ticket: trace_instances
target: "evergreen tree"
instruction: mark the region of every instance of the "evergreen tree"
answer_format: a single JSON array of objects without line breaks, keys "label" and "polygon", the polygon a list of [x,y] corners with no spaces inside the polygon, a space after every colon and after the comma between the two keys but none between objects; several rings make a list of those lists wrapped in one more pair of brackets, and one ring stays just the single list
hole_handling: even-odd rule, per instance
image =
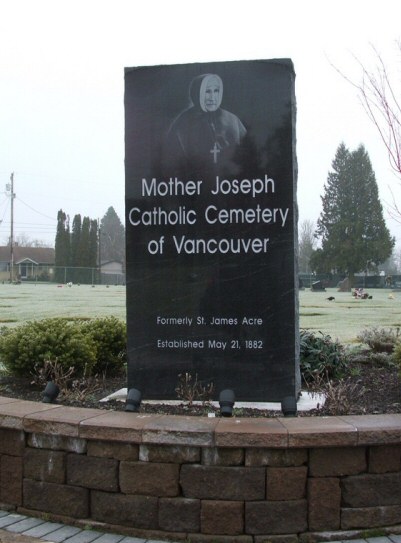
[{"label": "evergreen tree", "polygon": [[316,251],[312,259],[315,269],[323,269],[327,272],[334,271],[347,274],[352,287],[354,274],[365,270],[371,265],[377,265],[387,259],[391,254],[394,242],[386,225],[383,215],[383,211],[379,198],[378,189],[375,177],[368,154],[362,144],[357,150],[350,152],[342,142],[338,148],[332,164],[332,172],[329,172],[322,200],[323,209],[317,223],[316,235],[321,238],[322,244],[321,250]]},{"label": "evergreen tree", "polygon": [[78,247],[78,262],[77,262],[80,267],[90,267],[89,241],[90,235],[90,221],[89,217],[84,217],[82,221],[81,230]]},{"label": "evergreen tree", "polygon": [[71,234],[70,232],[68,216],[60,209],[57,219],[58,220],[55,244],[56,273],[55,278],[58,282],[93,283],[97,277],[96,270],[98,266],[98,221],[85,216],[82,220],[80,213],[74,216]]},{"label": "evergreen tree", "polygon": [[97,282],[99,282],[98,253],[99,249],[99,243],[98,220],[90,220],[89,245],[89,258],[90,266],[92,269],[92,283]]},{"label": "evergreen tree", "polygon": [[78,267],[76,275],[76,280],[83,283],[91,283],[90,259],[89,240],[90,225],[90,221],[89,217],[83,217],[81,226],[76,264]]},{"label": "evergreen tree", "polygon": [[105,215],[101,220],[100,225],[101,260],[104,262],[107,261],[112,261],[125,262],[125,229],[113,207],[109,207]]},{"label": "evergreen tree", "polygon": [[89,263],[90,267],[95,268],[98,266],[98,220],[92,220],[90,221],[89,244]]},{"label": "evergreen tree", "polygon": [[81,215],[77,213],[74,217],[72,225],[71,240],[71,266],[76,267],[80,266],[80,241],[82,224]]},{"label": "evergreen tree", "polygon": [[55,275],[55,281],[60,282],[64,282],[66,279],[65,267],[69,266],[70,260],[70,237],[68,216],[60,209],[57,216],[57,228],[55,242],[55,264],[56,268]]}]

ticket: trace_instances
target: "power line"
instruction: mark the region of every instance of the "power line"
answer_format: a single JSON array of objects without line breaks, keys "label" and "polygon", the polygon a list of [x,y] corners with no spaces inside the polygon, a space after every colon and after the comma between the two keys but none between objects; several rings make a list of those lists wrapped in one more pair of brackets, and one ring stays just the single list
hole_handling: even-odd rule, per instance
[{"label": "power line", "polygon": [[40,212],[29,205],[20,198],[18,198],[19,203],[20,202],[33,211],[49,219],[55,221],[53,222],[57,222],[57,220],[53,217],[51,217],[41,212]]},{"label": "power line", "polygon": [[[34,208],[19,198],[18,199],[19,201],[34,212],[52,221],[53,225],[44,224],[24,223],[16,222],[14,219],[14,200],[16,199],[16,195],[14,192],[14,173],[12,173],[10,177],[10,183],[6,184],[5,190],[4,194],[6,198],[4,202],[4,208],[3,217],[4,219],[9,206],[11,207],[10,216],[10,221],[4,221],[0,218],[0,225],[3,226],[10,231],[9,235],[10,257],[10,281],[13,282],[14,268],[14,243],[15,237],[26,235],[26,230],[28,230],[30,235],[37,235],[54,236],[56,229],[56,220],[54,217],[50,217]],[[11,204],[7,201],[10,200]]]},{"label": "power line", "polygon": [[4,210],[3,219],[0,219],[0,224],[3,223],[4,219],[5,216],[8,209],[8,200],[7,198],[6,204]]},{"label": "power line", "polygon": [[[3,216],[0,220],[0,226],[10,230],[9,239],[11,256],[10,254],[10,279],[12,282],[13,272],[13,254],[14,236],[24,236],[27,231],[31,236],[44,235],[47,237],[55,235],[57,221],[54,217],[50,217],[38,210],[28,204],[19,197],[18,201],[35,213],[52,221],[53,224],[18,222],[14,220],[14,201],[17,197],[13,190],[14,184],[14,173],[12,173],[10,177],[10,183],[6,184],[4,195],[5,195],[5,199],[2,203],[4,206]],[[10,221],[3,221],[9,208],[10,203],[11,201],[11,212]]]},{"label": "power line", "polygon": [[[24,225],[28,227],[35,226],[41,227],[42,226],[51,228],[55,228],[57,226],[56,225],[45,223],[28,222],[14,221],[14,224],[21,225],[19,226],[24,226]],[[10,222],[8,221],[4,221],[4,224],[10,224]]]}]

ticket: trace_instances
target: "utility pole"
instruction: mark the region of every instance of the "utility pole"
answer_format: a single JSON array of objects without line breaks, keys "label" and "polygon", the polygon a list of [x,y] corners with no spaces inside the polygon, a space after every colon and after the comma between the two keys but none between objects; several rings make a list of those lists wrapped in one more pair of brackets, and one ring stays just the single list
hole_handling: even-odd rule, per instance
[{"label": "utility pole", "polygon": [[10,240],[10,283],[14,282],[13,281],[14,273],[14,199],[16,195],[14,193],[14,173],[11,173],[10,178],[10,184],[6,184],[6,191],[10,190],[11,204],[11,218],[10,223],[11,221]]},{"label": "utility pole", "polygon": [[101,250],[101,238],[102,230],[101,232],[100,222],[98,218],[98,226],[99,224],[98,233],[98,254],[99,274],[99,284],[102,284],[102,274],[101,257],[102,259]]}]

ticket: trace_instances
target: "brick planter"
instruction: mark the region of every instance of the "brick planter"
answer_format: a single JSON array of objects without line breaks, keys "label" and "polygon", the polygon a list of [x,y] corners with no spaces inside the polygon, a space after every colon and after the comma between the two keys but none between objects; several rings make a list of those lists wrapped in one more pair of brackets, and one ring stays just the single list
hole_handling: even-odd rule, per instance
[{"label": "brick planter", "polygon": [[227,419],[137,414],[65,407],[0,397],[0,506],[21,512],[84,525],[91,525],[146,538],[229,543],[295,542],[356,537],[365,529],[379,528],[401,533],[401,415],[256,419]]}]

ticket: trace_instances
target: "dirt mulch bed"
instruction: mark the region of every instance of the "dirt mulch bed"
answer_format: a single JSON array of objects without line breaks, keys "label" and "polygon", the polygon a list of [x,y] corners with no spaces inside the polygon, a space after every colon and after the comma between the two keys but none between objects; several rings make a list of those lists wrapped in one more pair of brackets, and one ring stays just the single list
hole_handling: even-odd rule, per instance
[{"label": "dirt mulch bed", "polygon": [[[390,364],[379,365],[367,357],[352,362],[349,367],[348,375],[323,387],[327,397],[324,406],[308,411],[299,411],[297,416],[319,416],[357,414],[380,414],[401,413],[401,379],[399,369]],[[103,409],[125,410],[125,403],[120,401],[99,402],[100,399],[126,386],[126,376],[120,376],[96,382],[96,387],[87,386],[87,390],[79,394],[60,394],[56,401],[57,404],[79,407]],[[43,387],[32,384],[30,379],[0,376],[0,395],[9,397],[42,402]],[[220,416],[219,409],[210,404],[200,405],[188,405],[188,402],[183,401],[177,405],[158,403],[141,403],[141,413],[151,413],[181,415],[197,415],[206,416],[210,413]],[[281,411],[271,411],[249,408],[235,408],[234,415],[244,417],[276,417],[282,415]],[[309,390],[314,391],[312,385]]]}]

